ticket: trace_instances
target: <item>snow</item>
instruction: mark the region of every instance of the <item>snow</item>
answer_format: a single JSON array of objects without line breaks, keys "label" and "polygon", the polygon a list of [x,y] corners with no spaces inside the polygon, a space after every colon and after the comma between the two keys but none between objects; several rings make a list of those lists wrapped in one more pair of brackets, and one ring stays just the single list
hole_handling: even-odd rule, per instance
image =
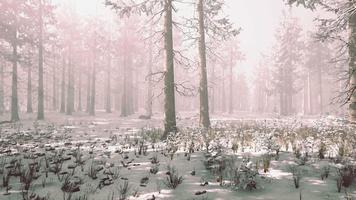
[{"label": "snow", "polygon": [[[210,146],[211,158],[226,161],[229,165],[224,169],[222,187],[218,180],[218,176],[204,165],[206,158],[205,147],[198,127],[185,127],[189,117],[179,121],[181,131],[167,143],[163,142],[152,143],[149,136],[142,134],[151,127],[161,128],[159,117],[152,120],[139,120],[133,117],[128,119],[117,119],[113,116],[108,118],[100,116],[94,118],[78,116],[62,121],[55,115],[45,122],[39,122],[36,126],[39,132],[34,131],[34,125],[29,121],[24,120],[19,131],[8,125],[1,125],[0,146],[1,152],[10,148],[11,152],[1,154],[0,163],[8,163],[13,159],[22,158],[23,169],[34,159],[24,159],[23,156],[44,152],[47,159],[63,150],[65,156],[76,151],[79,145],[79,152],[85,162],[83,172],[79,165],[74,171],[74,175],[80,177],[84,183],[80,185],[80,192],[74,193],[73,198],[87,194],[90,199],[108,199],[113,192],[118,200],[118,189],[127,179],[130,187],[129,199],[192,199],[274,200],[299,199],[301,194],[303,199],[313,200],[320,199],[328,199],[332,200],[345,199],[344,189],[341,193],[337,193],[336,182],[339,170],[347,164],[353,164],[352,149],[348,149],[350,157],[345,156],[344,162],[335,163],[333,156],[338,154],[335,147],[339,145],[339,139],[354,134],[355,127],[335,118],[311,119],[306,120],[300,119],[260,119],[256,120],[246,119],[233,120],[235,117],[217,117],[213,121],[218,130]],[[49,171],[49,177],[45,178],[43,157],[39,157],[34,160],[40,162],[39,178],[33,182],[30,193],[35,193],[41,196],[50,195],[50,199],[63,199],[63,193],[60,188],[62,183],[55,174]],[[233,184],[228,175],[232,172],[229,167],[239,167],[245,159],[249,159],[248,166],[253,169],[258,162],[258,190],[246,191],[241,188],[237,189],[229,185]],[[163,183],[166,178],[167,166],[173,166],[183,178],[183,182],[175,189],[169,189]],[[295,136],[295,142],[300,145],[302,155],[307,152],[309,157],[305,164],[298,166],[299,161],[292,151],[291,143],[288,152],[283,141],[289,137],[288,141],[292,141],[291,134]],[[0,195],[0,199],[9,200],[22,198],[21,184],[18,177],[10,177],[10,195]],[[109,170],[113,171],[117,166],[119,171],[119,178],[113,179],[113,183],[100,189],[96,189],[101,179],[107,176],[103,172]],[[301,173],[300,188],[295,189],[290,166],[297,166]],[[94,180],[87,175],[89,167],[95,160],[96,166],[101,166],[105,169],[98,172],[98,178]],[[326,159],[318,159],[318,145],[321,141],[327,143]],[[138,155],[138,146],[134,141],[143,141],[148,148],[147,155]],[[267,172],[262,171],[262,158],[267,155],[271,156],[270,166]],[[149,159],[157,155],[159,171],[156,175],[149,172],[154,165]],[[72,172],[67,166],[73,165],[75,160],[73,155],[70,160],[63,163],[62,171]],[[178,145],[178,150],[174,155],[172,161],[167,149],[170,145]],[[330,176],[322,181],[321,174],[324,166],[330,166]],[[192,141],[194,141],[195,150],[188,161],[187,152]],[[356,183],[346,189],[351,196],[356,197]],[[315,131],[304,137],[304,132],[297,132],[304,127],[308,127]],[[233,138],[238,142],[238,151],[234,153],[231,149]],[[144,187],[140,186],[140,179],[148,177],[148,183]],[[46,151],[45,148],[54,147],[55,151]],[[276,148],[279,148],[279,155],[276,159]],[[0,193],[5,193],[5,187],[1,187]],[[117,136],[117,142],[112,139],[113,135]],[[201,186],[206,180],[209,185]],[[16,141],[16,144],[11,144],[7,141]],[[198,191],[206,194],[195,195]],[[46,187],[41,185],[46,179]],[[129,167],[124,167],[122,162],[126,163]],[[4,176],[5,168],[0,175]],[[351,139],[348,147],[352,146]],[[30,150],[25,154],[24,149]],[[195,175],[190,174],[195,170]],[[219,163],[213,167],[219,167]],[[125,159],[126,154],[129,158]]]}]

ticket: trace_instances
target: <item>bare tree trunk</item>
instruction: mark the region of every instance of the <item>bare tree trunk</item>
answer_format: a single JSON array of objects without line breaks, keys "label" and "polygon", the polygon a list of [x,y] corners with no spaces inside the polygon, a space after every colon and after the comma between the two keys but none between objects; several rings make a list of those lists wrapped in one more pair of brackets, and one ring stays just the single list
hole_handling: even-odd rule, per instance
[{"label": "bare tree trunk", "polygon": [[20,120],[19,117],[18,99],[17,86],[17,78],[18,80],[17,73],[17,64],[18,60],[17,47],[17,30],[15,30],[15,39],[12,45],[13,49],[12,56],[13,67],[12,72],[12,86],[11,105],[11,121],[15,122]]},{"label": "bare tree trunk", "polygon": [[354,122],[356,122],[356,14],[353,14],[350,18],[349,22],[350,32],[349,41],[350,39],[349,46],[349,52],[350,60],[349,58],[350,87],[351,92],[350,107],[349,106],[350,112],[350,120]]},{"label": "bare tree trunk", "polygon": [[149,50],[150,48],[149,53],[148,72],[148,80],[147,85],[148,83],[147,89],[148,87],[147,92],[146,109],[146,115],[149,119],[150,118],[152,117],[152,113],[153,95],[153,88],[152,72],[153,58],[153,54],[152,50],[153,46],[152,41],[152,37],[150,40]]},{"label": "bare tree trunk", "polygon": [[39,0],[40,3],[38,4],[40,5],[39,12],[39,54],[39,59],[38,78],[39,76],[38,85],[38,105],[37,120],[43,120],[44,118],[44,94],[43,75],[43,26],[42,7],[42,0]]},{"label": "bare tree trunk", "polygon": [[53,78],[52,87],[53,91],[52,92],[52,108],[54,111],[57,110],[57,82],[56,67],[57,61],[55,57],[54,58],[53,69],[52,80]]},{"label": "bare tree trunk", "polygon": [[308,109],[308,113],[311,114],[312,114],[314,109],[313,108],[312,99],[311,84],[311,73],[309,69],[308,74],[307,81],[308,85],[307,83],[308,99],[308,105],[307,103],[308,107],[307,107]]},{"label": "bare tree trunk", "polygon": [[128,61],[127,54],[126,52],[124,56],[123,67],[123,86],[122,90],[123,90],[122,94],[121,107],[121,117],[127,117],[129,115],[128,106],[128,92],[127,85],[128,67]]},{"label": "bare tree trunk", "polygon": [[205,35],[204,14],[204,7],[203,0],[198,0],[198,7],[197,7],[199,18],[199,45],[200,67],[200,85],[199,89],[200,99],[200,123],[204,128],[208,128],[210,127],[209,106],[208,91],[207,72],[206,51]]},{"label": "bare tree trunk", "polygon": [[215,87],[216,82],[215,84],[216,79],[215,74],[215,60],[213,60],[212,63],[212,70],[211,74],[212,73],[211,77],[213,84],[211,88],[211,102],[210,100],[211,106],[210,105],[211,110],[211,113],[215,113],[215,89],[216,85]]},{"label": "bare tree trunk", "polygon": [[223,67],[222,72],[222,89],[221,94],[222,92],[221,100],[221,104],[222,108],[221,109],[224,114],[226,111],[226,100],[225,85],[225,70]]},{"label": "bare tree trunk", "polygon": [[33,113],[32,102],[32,71],[31,66],[28,66],[27,81],[27,113]]},{"label": "bare tree trunk", "polygon": [[233,52],[231,52],[230,59],[230,64],[229,85],[229,94],[230,92],[229,97],[229,114],[232,114],[233,112],[233,108],[234,110],[233,105],[233,65],[232,67],[233,63]]},{"label": "bare tree trunk", "polygon": [[173,39],[173,35],[172,26],[173,22],[172,17],[172,0],[167,0],[165,4],[165,29],[164,33],[165,41],[165,45],[166,67],[166,72],[164,80],[164,90],[165,98],[164,107],[165,115],[164,134],[163,138],[167,137],[169,133],[177,131],[176,124],[175,98],[175,92],[174,69],[174,60]]},{"label": "bare tree trunk", "polygon": [[323,114],[323,90],[322,83],[323,85],[322,76],[322,66],[318,66],[318,76],[319,86],[318,84],[319,88],[319,111],[322,116]]},{"label": "bare tree trunk", "polygon": [[74,66],[73,66],[71,58],[69,58],[68,71],[68,78],[67,93],[67,97],[66,114],[71,116],[74,110],[74,75]]},{"label": "bare tree trunk", "polygon": [[308,109],[309,100],[308,95],[308,81],[309,80],[305,79],[303,81],[303,113],[304,115],[308,115],[309,112]]},{"label": "bare tree trunk", "polygon": [[111,56],[109,56],[108,66],[107,73],[107,80],[106,97],[106,111],[107,113],[111,113],[112,112],[111,109]]},{"label": "bare tree trunk", "polygon": [[92,86],[91,84],[91,91],[90,102],[90,106],[89,115],[94,116],[95,114],[95,107],[96,101],[95,103],[96,98],[95,100],[96,94],[96,64],[94,60],[93,63],[92,74],[91,82]]},{"label": "bare tree trunk", "polygon": [[82,110],[82,73],[79,73],[78,93],[78,111],[81,112]]},{"label": "bare tree trunk", "polygon": [[1,62],[0,65],[0,115],[1,115],[5,112],[4,99],[4,67],[5,63],[3,62]]},{"label": "bare tree trunk", "polygon": [[90,111],[90,106],[91,96],[90,92],[91,88],[91,80],[90,82],[91,77],[90,72],[88,72],[87,77],[87,91],[86,93],[87,97],[86,101],[87,99],[86,108],[86,112],[89,113]]},{"label": "bare tree trunk", "polygon": [[63,58],[62,69],[62,74],[61,89],[61,104],[60,111],[61,113],[65,113],[65,91],[66,93],[65,88],[65,73],[66,69],[65,71],[66,65],[65,58]]}]

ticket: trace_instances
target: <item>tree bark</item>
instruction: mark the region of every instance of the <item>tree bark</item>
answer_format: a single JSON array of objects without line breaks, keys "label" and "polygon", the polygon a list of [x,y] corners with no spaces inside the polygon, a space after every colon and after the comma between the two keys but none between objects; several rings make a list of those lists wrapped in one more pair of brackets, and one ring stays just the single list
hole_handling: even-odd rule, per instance
[{"label": "tree bark", "polygon": [[318,77],[319,85],[318,83],[319,89],[319,111],[322,116],[323,114],[323,87],[322,72],[322,67],[320,64],[318,67]]},{"label": "tree bark", "polygon": [[87,94],[86,105],[86,112],[89,113],[90,111],[90,106],[91,96],[90,92],[91,88],[91,80],[90,82],[91,77],[90,72],[88,72],[87,77],[87,89],[86,96]]},{"label": "tree bark", "polygon": [[96,64],[94,60],[93,63],[91,82],[91,91],[90,102],[90,106],[89,115],[94,116],[95,114],[95,105],[96,101],[95,103],[96,98],[95,100],[96,94]]},{"label": "tree bark", "polygon": [[164,30],[165,28],[164,35],[165,42],[166,70],[164,80],[164,90],[165,98],[164,107],[165,115],[164,134],[163,138],[167,137],[169,133],[177,131],[176,122],[175,99],[175,92],[174,69],[174,61],[173,38],[173,34],[172,27],[173,23],[172,16],[172,0],[167,0],[165,4],[165,25]]},{"label": "tree bark", "polygon": [[152,38],[150,39],[149,48],[149,54],[148,69],[148,73],[147,92],[146,109],[146,115],[149,119],[150,118],[152,117],[152,113],[153,95],[153,88],[152,90],[153,85],[152,74],[153,56],[153,47]]},{"label": "tree bark", "polygon": [[42,6],[42,0],[39,0],[40,4],[39,2],[40,9],[39,7],[39,50],[39,59],[38,78],[39,76],[38,85],[38,107],[37,120],[43,120],[44,118],[44,94],[43,75],[43,25]]},{"label": "tree bark", "polygon": [[12,62],[13,66],[12,73],[12,86],[11,105],[11,121],[15,122],[20,120],[19,115],[18,101],[17,84],[18,75],[17,74],[17,64],[18,60],[17,49],[17,30],[15,30],[14,35],[15,33],[14,37],[15,37],[12,45],[13,49],[12,56]]},{"label": "tree bark", "polygon": [[229,71],[230,69],[229,76],[229,94],[230,92],[229,97],[229,114],[232,114],[233,112],[233,108],[234,110],[233,105],[233,53],[231,50],[230,55],[231,53],[230,58],[230,66]]},{"label": "tree bark", "polygon": [[52,92],[52,108],[54,112],[57,108],[57,83],[56,66],[57,62],[56,57],[52,58],[54,59],[53,69],[52,80],[53,78],[52,87],[53,91]]},{"label": "tree bark", "polygon": [[67,97],[66,114],[71,116],[74,110],[74,91],[74,66],[73,66],[71,58],[69,58],[68,71],[68,78],[67,93]]},{"label": "tree bark", "polygon": [[205,35],[204,14],[204,5],[203,0],[198,0],[198,4],[197,8],[199,17],[199,45],[200,67],[200,85],[199,89],[200,99],[200,125],[204,127],[204,128],[208,128],[210,127],[209,106],[208,91],[207,72],[206,51]]},{"label": "tree bark", "polygon": [[350,114],[350,120],[354,122],[356,122],[356,14],[353,14],[350,19],[349,22],[350,32],[349,41],[350,39],[349,46],[349,54],[350,58],[349,60],[350,86],[351,94],[349,110]]},{"label": "tree bark", "polygon": [[109,56],[108,66],[107,73],[107,80],[106,97],[106,104],[105,102],[106,111],[107,113],[111,113],[112,112],[111,109],[111,56]]},{"label": "tree bark", "polygon": [[65,77],[66,65],[65,58],[63,58],[62,69],[62,74],[61,89],[61,102],[60,113],[65,113],[65,91],[66,93],[65,88]]},{"label": "tree bark", "polygon": [[82,111],[82,73],[79,73],[78,93],[78,110],[79,112]]},{"label": "tree bark", "polygon": [[31,66],[28,66],[27,81],[27,113],[33,113],[32,102],[32,71]]},{"label": "tree bark", "polygon": [[5,112],[4,99],[4,67],[5,63],[3,62],[1,63],[0,64],[0,115],[1,115]]}]

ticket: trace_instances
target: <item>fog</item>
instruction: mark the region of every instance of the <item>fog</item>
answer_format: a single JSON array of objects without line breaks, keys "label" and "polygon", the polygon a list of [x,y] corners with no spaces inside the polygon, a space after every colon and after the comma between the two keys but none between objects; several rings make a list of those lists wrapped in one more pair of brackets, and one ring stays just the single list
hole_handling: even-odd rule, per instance
[{"label": "fog", "polygon": [[[231,30],[219,30],[227,33],[213,32],[206,26],[206,35],[207,79],[210,110],[211,114],[237,113],[252,114],[263,113],[277,115],[281,114],[281,80],[277,76],[280,62],[290,62],[290,86],[293,91],[290,95],[290,110],[287,115],[346,115],[347,109],[344,109],[340,95],[345,89],[345,80],[341,78],[342,72],[347,69],[347,63],[332,62],[339,54],[331,49],[336,49],[339,41],[327,41],[323,43],[316,36],[318,32],[318,24],[314,19],[326,11],[306,9],[300,6],[291,6],[282,1],[231,1],[225,3],[210,20],[229,19],[228,24],[222,24]],[[42,45],[44,50],[43,56],[44,62],[44,107],[46,111],[65,111],[69,103],[73,113],[89,110],[92,98],[94,109],[92,115],[98,110],[114,111],[123,116],[134,114],[146,115],[148,103],[152,101],[153,112],[159,115],[163,113],[163,78],[165,70],[164,62],[165,58],[163,32],[163,19],[154,15],[158,10],[151,6],[151,15],[142,11],[134,11],[125,14],[102,1],[96,0],[78,1],[52,1],[44,2]],[[198,33],[194,27],[197,12],[193,2],[174,3],[176,10],[173,16],[173,38],[175,56],[174,63],[177,113],[184,112],[199,113],[199,84]],[[35,3],[29,5],[33,11],[24,17],[23,27],[19,27],[18,34],[24,37],[18,46],[18,98],[19,112],[33,111],[37,104],[38,86],[38,28],[38,16]],[[5,36],[11,32],[3,25],[2,49],[3,91],[2,112],[11,110],[11,41]],[[2,19],[6,24],[7,17],[21,11],[12,1],[2,3],[3,14]],[[290,48],[295,48],[293,58],[283,58],[283,53],[288,52]],[[287,35],[295,39],[296,44],[288,44]],[[226,34],[234,29],[238,31],[238,35]],[[323,54],[322,59],[312,58],[316,54]],[[314,50],[321,52],[310,52]]]},{"label": "fog", "polygon": [[356,125],[356,2],[347,0],[38,0],[0,0],[0,180],[0,199],[47,200],[94,200],[219,199],[254,200],[261,199],[283,200],[287,199],[355,199],[356,193],[352,184],[356,177]]}]

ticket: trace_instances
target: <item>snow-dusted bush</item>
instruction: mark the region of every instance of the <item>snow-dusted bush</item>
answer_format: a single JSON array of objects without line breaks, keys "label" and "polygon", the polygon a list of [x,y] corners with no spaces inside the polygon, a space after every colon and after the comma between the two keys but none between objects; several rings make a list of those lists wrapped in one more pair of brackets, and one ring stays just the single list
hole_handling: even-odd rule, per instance
[{"label": "snow-dusted bush", "polygon": [[168,170],[166,175],[167,175],[166,179],[162,182],[170,189],[176,189],[180,183],[181,184],[183,181],[183,177],[179,175],[178,170],[173,166],[168,165],[167,170]]}]

